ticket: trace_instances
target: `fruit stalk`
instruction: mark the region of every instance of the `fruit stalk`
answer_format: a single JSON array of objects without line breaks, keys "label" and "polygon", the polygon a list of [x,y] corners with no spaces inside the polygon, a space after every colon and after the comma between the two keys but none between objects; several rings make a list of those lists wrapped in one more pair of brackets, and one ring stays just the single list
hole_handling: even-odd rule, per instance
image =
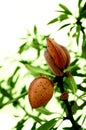
[{"label": "fruit stalk", "polygon": [[[65,101],[64,99],[64,102],[66,106],[68,112],[67,119],[69,119],[71,122],[74,129],[75,130],[76,129],[78,130],[82,127],[77,124],[76,123],[73,117],[73,116],[70,104],[69,103],[67,98]],[[64,76],[62,77],[56,77],[55,81],[56,83],[56,79],[57,80],[60,90],[62,94],[65,92],[63,84],[63,80]]]}]

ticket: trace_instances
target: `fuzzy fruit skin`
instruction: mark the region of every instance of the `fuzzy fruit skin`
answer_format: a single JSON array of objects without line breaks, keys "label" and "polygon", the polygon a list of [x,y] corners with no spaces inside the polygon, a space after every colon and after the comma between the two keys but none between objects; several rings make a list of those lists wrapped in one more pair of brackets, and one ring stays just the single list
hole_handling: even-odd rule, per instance
[{"label": "fuzzy fruit skin", "polygon": [[31,83],[28,90],[28,95],[29,101],[31,105],[32,108],[36,108],[40,107],[48,102],[51,98],[53,94],[53,88],[54,90],[53,86],[54,86],[53,82],[45,77],[40,76],[40,77],[35,78]]}]

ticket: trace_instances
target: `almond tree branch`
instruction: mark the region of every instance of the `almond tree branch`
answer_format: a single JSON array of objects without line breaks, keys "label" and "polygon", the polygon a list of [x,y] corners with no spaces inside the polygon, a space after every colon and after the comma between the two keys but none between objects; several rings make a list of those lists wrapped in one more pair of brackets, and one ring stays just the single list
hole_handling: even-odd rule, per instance
[{"label": "almond tree branch", "polygon": [[5,106],[14,102],[27,95],[29,93],[25,92],[23,93],[17,97],[13,99],[8,101],[8,102],[5,103],[0,105],[0,109],[1,108]]},{"label": "almond tree branch", "polygon": [[[68,112],[67,119],[69,119],[71,122],[74,129],[75,130],[77,129],[78,130],[82,127],[77,124],[76,123],[73,117],[73,116],[70,104],[69,103],[67,98],[65,101],[64,99],[64,102],[66,106]],[[60,89],[61,93],[64,93],[65,92],[63,84],[63,77],[65,76],[60,76],[62,77],[56,77],[55,82],[57,81]]]}]

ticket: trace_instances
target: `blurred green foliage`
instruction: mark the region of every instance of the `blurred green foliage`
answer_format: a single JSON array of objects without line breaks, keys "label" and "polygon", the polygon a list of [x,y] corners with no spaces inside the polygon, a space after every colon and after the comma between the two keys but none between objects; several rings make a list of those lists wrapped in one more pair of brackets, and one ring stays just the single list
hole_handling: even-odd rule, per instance
[{"label": "blurred green foliage", "polygon": [[[49,35],[51,34],[45,35],[40,35],[38,31],[36,24],[33,28],[33,34],[28,31],[25,38],[20,38],[23,40],[23,44],[19,47],[17,53],[14,57],[12,56],[6,58],[5,61],[5,65],[3,62],[0,66],[0,75],[2,75],[0,78],[0,102],[1,100],[0,107],[2,109],[9,105],[15,109],[17,110],[17,113],[14,113],[14,116],[19,119],[14,129],[17,130],[23,130],[23,128],[25,124],[28,120],[32,119],[33,124],[32,125],[31,130],[55,130],[59,128],[59,126],[67,119],[63,120],[65,116],[65,108],[64,103],[60,101],[59,97],[60,95],[60,91],[58,85],[58,83],[55,87],[54,94],[54,101],[56,109],[54,110],[52,109],[53,105],[51,108],[52,101],[44,106],[35,110],[30,107],[28,100],[27,94],[29,85],[32,80],[33,79],[38,76],[42,75],[46,76],[52,80],[55,76],[50,70],[47,65],[43,54],[46,47],[46,38],[51,36]],[[82,127],[82,129],[86,129],[86,118],[85,114],[86,110],[86,28],[84,24],[86,20],[86,2],[83,0],[78,0],[77,6],[78,12],[77,16],[73,14],[71,10],[66,7],[66,5],[60,4],[59,5],[60,9],[55,12],[60,14],[55,18],[50,21],[47,26],[50,26],[50,24],[58,23],[61,25],[59,29],[60,30],[64,28],[68,28],[68,38],[77,41],[75,42],[70,44],[72,45],[68,45],[69,51],[70,51],[70,55],[72,55],[70,67],[65,70],[65,72],[70,70],[73,76],[72,79],[64,79],[64,86],[66,90],[70,93],[69,100],[72,105],[72,109],[73,109],[75,116],[74,114],[75,121],[79,123]],[[73,44],[77,44],[77,50],[79,51],[74,51],[73,46]],[[72,130],[71,126],[67,126],[64,130]],[[22,111],[23,115],[19,114],[18,111],[21,111]],[[58,106],[60,110],[58,114]],[[71,18],[75,20],[71,21]],[[69,85],[69,81],[71,85],[70,87]],[[71,103],[74,102],[76,103]],[[29,123],[28,126],[29,128]]]}]

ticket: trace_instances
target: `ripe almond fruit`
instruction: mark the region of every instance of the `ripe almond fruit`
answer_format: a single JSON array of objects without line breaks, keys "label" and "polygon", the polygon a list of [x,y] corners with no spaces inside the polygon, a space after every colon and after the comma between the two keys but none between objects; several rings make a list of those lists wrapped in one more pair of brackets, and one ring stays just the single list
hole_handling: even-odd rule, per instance
[{"label": "ripe almond fruit", "polygon": [[70,55],[68,51],[65,47],[61,45],[61,46],[65,53],[67,57],[67,60],[65,68],[69,66],[70,64]]},{"label": "ripe almond fruit", "polygon": [[49,50],[45,50],[44,55],[47,62],[51,70],[54,74],[58,76],[62,76],[64,73],[60,71],[60,70],[56,65],[53,59],[50,55],[48,51]]},{"label": "ripe almond fruit", "polygon": [[47,40],[47,48],[51,56],[55,61],[56,65],[62,70],[66,68],[65,67],[67,61],[67,57],[64,51],[60,45],[58,44],[53,40],[49,38]]},{"label": "ripe almond fruit", "polygon": [[54,83],[50,80],[45,77],[40,76],[40,77],[35,78],[31,83],[28,90],[28,95],[29,101],[31,105],[32,108],[36,108],[40,107],[48,102],[51,98],[53,94],[53,88],[54,90],[53,86],[54,88]]},{"label": "ripe almond fruit", "polygon": [[45,52],[44,53],[45,58],[50,68],[55,75],[59,76],[63,76],[64,74],[64,69],[66,69],[70,64],[70,56],[68,50],[63,46],[58,44],[53,40],[50,38],[48,38],[47,41],[47,48]]}]

